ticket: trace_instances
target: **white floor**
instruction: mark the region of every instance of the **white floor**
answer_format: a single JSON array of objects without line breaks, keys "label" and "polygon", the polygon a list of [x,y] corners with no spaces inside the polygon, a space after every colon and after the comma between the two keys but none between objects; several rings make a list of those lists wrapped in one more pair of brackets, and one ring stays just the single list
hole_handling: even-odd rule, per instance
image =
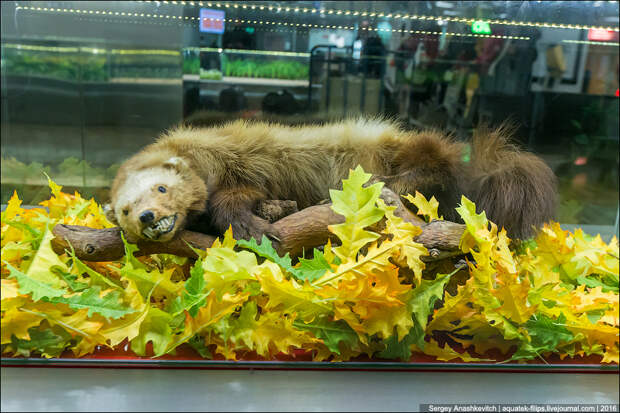
[{"label": "white floor", "polygon": [[420,403],[612,403],[619,403],[618,374],[582,374],[472,373],[299,371],[178,370],[98,369],[76,368],[6,368],[1,368],[1,411],[10,411],[418,411]]}]

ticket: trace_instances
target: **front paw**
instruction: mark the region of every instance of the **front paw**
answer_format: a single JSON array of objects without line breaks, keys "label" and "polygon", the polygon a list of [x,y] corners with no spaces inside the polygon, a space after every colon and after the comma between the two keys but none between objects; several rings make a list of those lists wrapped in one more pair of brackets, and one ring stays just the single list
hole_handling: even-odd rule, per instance
[{"label": "front paw", "polygon": [[239,219],[231,223],[234,239],[242,239],[249,240],[251,237],[259,241],[261,240],[263,235],[267,236],[271,240],[279,241],[280,239],[278,232],[274,226],[266,220],[253,215],[251,216]]}]

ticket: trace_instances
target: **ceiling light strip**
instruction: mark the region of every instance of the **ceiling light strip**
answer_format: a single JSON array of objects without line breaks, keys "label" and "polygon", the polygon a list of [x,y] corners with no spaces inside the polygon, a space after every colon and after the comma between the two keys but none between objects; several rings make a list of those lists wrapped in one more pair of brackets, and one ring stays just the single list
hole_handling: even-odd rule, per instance
[{"label": "ceiling light strip", "polygon": [[[609,27],[567,24],[540,22],[532,22],[499,20],[495,19],[489,20],[474,19],[446,16],[436,16],[414,15],[394,13],[372,12],[348,10],[328,9],[322,8],[320,9],[303,7],[285,7],[273,5],[260,5],[243,3],[217,2],[188,2],[182,1],[175,4],[183,5],[216,7],[221,8],[238,8],[255,10],[280,11],[309,14],[338,15],[387,18],[387,19],[448,21],[469,24],[475,21],[484,21],[490,24],[515,26],[547,28],[582,30],[596,29],[605,30],[620,31],[619,27]],[[139,3],[156,3],[156,1],[146,0]]]}]

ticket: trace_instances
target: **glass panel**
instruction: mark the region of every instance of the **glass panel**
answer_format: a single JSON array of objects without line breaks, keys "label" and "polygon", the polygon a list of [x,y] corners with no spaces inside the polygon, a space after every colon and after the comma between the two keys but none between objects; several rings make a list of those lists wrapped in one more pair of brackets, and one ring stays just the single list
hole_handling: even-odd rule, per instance
[{"label": "glass panel", "polygon": [[[581,228],[608,241],[618,230],[618,181],[619,101],[618,2],[597,2],[311,1],[277,2],[104,1],[21,1],[1,3],[2,161],[1,204],[5,204],[16,189],[26,205],[35,205],[50,196],[44,171],[69,192],[75,190],[102,203],[108,201],[110,184],[121,162],[176,125],[211,126],[238,119],[268,119],[292,125],[310,125],[353,115],[390,117],[409,129],[440,128],[465,143],[479,124],[498,125],[510,119],[516,126],[515,143],[543,158],[559,179],[559,202],[555,217],[565,229]],[[368,361],[355,366],[371,369],[379,365]]]}]

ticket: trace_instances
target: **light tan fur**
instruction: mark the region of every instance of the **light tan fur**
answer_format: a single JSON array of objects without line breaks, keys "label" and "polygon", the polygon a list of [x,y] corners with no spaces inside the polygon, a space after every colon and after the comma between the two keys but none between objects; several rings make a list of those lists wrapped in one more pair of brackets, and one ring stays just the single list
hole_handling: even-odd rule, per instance
[{"label": "light tan fur", "polygon": [[[144,209],[154,211],[156,220],[173,212],[182,218],[174,231],[160,240],[166,240],[173,236],[191,211],[207,211],[216,229],[221,233],[231,224],[236,237],[244,238],[269,234],[276,236],[270,224],[255,216],[251,211],[257,201],[263,199],[285,199],[297,201],[299,208],[305,208],[329,197],[329,188],[338,188],[351,169],[359,165],[385,182],[387,186],[399,193],[413,193],[418,190],[428,197],[435,195],[448,218],[455,218],[453,210],[461,194],[477,193],[484,182],[474,188],[467,184],[473,179],[482,180],[486,173],[476,165],[461,162],[463,145],[437,131],[408,132],[385,120],[359,118],[324,125],[291,127],[272,123],[239,120],[218,127],[206,128],[179,127],[168,132],[122,165],[112,187],[111,202],[114,216],[122,227],[134,237],[140,237],[143,226],[137,218]],[[515,234],[526,235],[529,224],[537,225],[550,218],[552,211],[545,205],[545,210],[534,214],[531,219],[518,223]],[[158,194],[155,189],[160,183],[149,178],[150,185],[141,185],[146,169],[150,176],[161,177],[162,182],[173,174],[177,180],[166,194]],[[534,185],[544,185],[544,180],[554,176],[544,163],[531,155],[524,155],[532,158],[542,172],[532,179]],[[511,151],[503,158],[510,159],[511,164],[522,162],[521,152]],[[502,211],[495,214],[503,219],[510,216],[513,206],[502,204]],[[522,191],[538,193],[526,183]],[[486,188],[497,193],[502,188]],[[510,228],[510,222],[497,222]],[[127,216],[122,210],[130,210]]]}]

